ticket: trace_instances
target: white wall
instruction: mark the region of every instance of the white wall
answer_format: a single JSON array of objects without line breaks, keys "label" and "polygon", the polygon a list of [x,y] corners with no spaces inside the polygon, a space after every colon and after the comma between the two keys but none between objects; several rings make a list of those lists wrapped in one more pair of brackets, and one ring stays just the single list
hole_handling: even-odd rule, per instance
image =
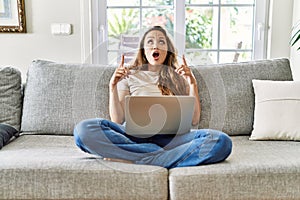
[{"label": "white wall", "polygon": [[[0,33],[0,66],[11,65],[18,67],[22,72],[24,77],[32,60],[37,59],[46,59],[61,62],[82,62],[88,59],[90,50],[90,36],[89,16],[87,12],[82,12],[83,10],[88,11],[89,0],[25,0],[26,11],[27,29],[27,34],[16,34]],[[291,61],[294,77],[300,77],[300,65],[299,56],[300,52],[291,51],[289,43],[293,18],[299,18],[299,14],[295,12],[293,17],[293,5],[295,10],[300,10],[299,0],[272,0],[270,27],[268,58],[286,57],[291,59]],[[50,29],[51,23],[69,23],[73,25],[73,34],[69,36],[53,36]],[[83,17],[86,22],[81,24]]]},{"label": "white wall", "polygon": [[[291,48],[291,50],[290,59],[293,71],[293,74],[294,80],[300,80],[300,50],[297,51],[297,49],[300,45],[300,42],[298,42],[298,44],[294,47]],[[298,0],[294,0],[294,4],[293,21],[293,26],[300,22],[300,1]]]},{"label": "white wall", "polygon": [[[282,57],[289,58],[291,57],[291,50],[290,43],[293,17],[293,7],[297,1],[299,5],[299,0],[271,0],[270,9],[270,17],[269,24],[270,28],[269,32],[268,51],[268,58],[278,58]],[[293,66],[295,65],[294,61],[291,61],[291,66],[294,79],[300,75],[300,71]]]},{"label": "white wall", "polygon": [[292,26],[293,8],[293,0],[271,0],[270,11],[270,17],[269,24],[270,28],[269,33],[269,39],[268,56],[271,58],[285,57],[289,58],[290,56],[290,47],[289,43],[290,39]]},{"label": "white wall", "polygon": [[[45,59],[62,62],[81,62],[81,43],[80,20],[80,0],[26,0],[25,3],[26,21],[27,25],[27,34],[7,33],[0,33],[0,67],[3,66],[10,65],[18,67],[21,71],[23,75],[23,79],[32,60],[37,59]],[[55,36],[51,34],[51,23],[69,23],[73,25],[73,34],[68,36]]]},{"label": "white wall", "polygon": [[292,27],[296,20],[300,18],[300,13],[298,12],[300,8],[300,0],[271,0],[270,24],[269,40],[268,51],[268,58],[277,58],[282,57],[289,58],[293,75],[293,80],[300,80],[300,51],[296,52],[295,48],[291,48],[290,43]]}]

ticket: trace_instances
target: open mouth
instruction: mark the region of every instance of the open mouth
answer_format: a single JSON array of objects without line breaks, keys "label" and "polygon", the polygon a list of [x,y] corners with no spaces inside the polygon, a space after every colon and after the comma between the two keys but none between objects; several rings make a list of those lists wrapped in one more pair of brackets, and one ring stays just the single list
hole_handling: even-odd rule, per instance
[{"label": "open mouth", "polygon": [[153,54],[152,55],[155,60],[157,60],[158,59],[160,54],[158,53],[160,52],[153,52]]}]

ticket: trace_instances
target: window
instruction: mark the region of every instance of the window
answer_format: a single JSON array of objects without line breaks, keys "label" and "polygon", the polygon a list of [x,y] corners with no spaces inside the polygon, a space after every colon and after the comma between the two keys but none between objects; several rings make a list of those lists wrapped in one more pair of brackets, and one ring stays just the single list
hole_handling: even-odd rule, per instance
[{"label": "window", "polygon": [[92,4],[93,20],[93,26],[97,27],[93,33],[93,48],[96,52],[93,59],[93,63],[110,64],[118,64],[121,54],[125,54],[126,63],[133,58],[136,51],[139,39],[145,30],[154,25],[160,25],[167,29],[172,36],[179,55],[185,54],[188,60],[193,64],[205,64],[246,61],[254,59],[259,59],[266,58],[267,22],[269,0],[179,0],[132,0],[128,1],[108,0],[99,1],[95,0]]}]

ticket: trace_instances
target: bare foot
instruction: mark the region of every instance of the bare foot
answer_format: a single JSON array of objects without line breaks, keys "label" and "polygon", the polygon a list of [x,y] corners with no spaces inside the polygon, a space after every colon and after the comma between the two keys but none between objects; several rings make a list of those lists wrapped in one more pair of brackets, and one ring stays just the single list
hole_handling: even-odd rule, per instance
[{"label": "bare foot", "polygon": [[119,159],[113,158],[103,158],[103,160],[107,161],[116,162],[120,162],[124,163],[133,164],[133,162],[128,160]]}]

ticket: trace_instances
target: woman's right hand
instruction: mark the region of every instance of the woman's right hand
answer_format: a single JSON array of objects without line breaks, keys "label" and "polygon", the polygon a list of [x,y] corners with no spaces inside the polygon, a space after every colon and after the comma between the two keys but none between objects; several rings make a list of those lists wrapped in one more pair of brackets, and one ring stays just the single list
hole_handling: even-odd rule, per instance
[{"label": "woman's right hand", "polygon": [[130,72],[128,68],[124,66],[124,55],[121,56],[121,61],[119,66],[115,71],[110,80],[110,81],[109,85],[111,89],[115,88],[115,87],[119,81],[120,81],[124,78],[129,76]]},{"label": "woman's right hand", "polygon": [[117,67],[110,80],[109,85],[109,91],[110,89],[109,96],[109,110],[111,121],[121,124],[123,123],[125,118],[124,113],[125,95],[129,95],[129,91],[118,91],[116,87],[118,82],[128,76],[130,72],[128,68],[124,66],[124,55],[122,55],[121,60],[119,67]]}]

